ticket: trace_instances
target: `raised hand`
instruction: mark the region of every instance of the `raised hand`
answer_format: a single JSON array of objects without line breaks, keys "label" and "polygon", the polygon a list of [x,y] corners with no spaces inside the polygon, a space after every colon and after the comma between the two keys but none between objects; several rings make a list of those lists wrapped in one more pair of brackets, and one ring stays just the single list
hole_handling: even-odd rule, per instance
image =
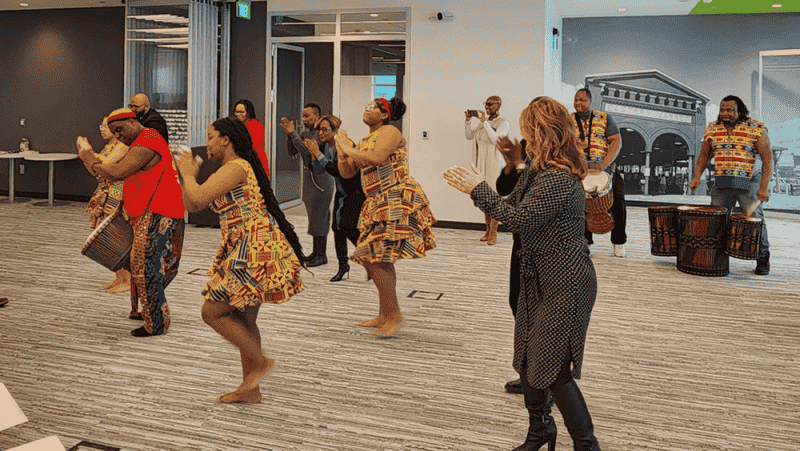
[{"label": "raised hand", "polygon": [[448,184],[467,194],[471,194],[475,187],[485,180],[473,163],[471,171],[463,167],[454,166],[444,171],[443,175]]},{"label": "raised hand", "polygon": [[499,136],[496,147],[503,157],[507,166],[515,167],[521,163],[524,163],[524,159],[522,153],[522,147],[519,141],[516,138],[512,143],[511,139],[506,136]]},{"label": "raised hand", "polygon": [[181,152],[176,154],[173,160],[176,169],[182,178],[191,177],[196,178],[203,160],[199,156],[194,158],[191,152]]},{"label": "raised hand", "polygon": [[295,129],[294,122],[290,120],[285,117],[281,117],[280,121],[280,125],[284,130],[287,134],[289,134],[295,131]]},{"label": "raised hand", "polygon": [[318,145],[316,141],[309,139],[305,139],[304,141],[307,149],[308,149],[312,156],[316,159],[320,153],[320,150]]}]

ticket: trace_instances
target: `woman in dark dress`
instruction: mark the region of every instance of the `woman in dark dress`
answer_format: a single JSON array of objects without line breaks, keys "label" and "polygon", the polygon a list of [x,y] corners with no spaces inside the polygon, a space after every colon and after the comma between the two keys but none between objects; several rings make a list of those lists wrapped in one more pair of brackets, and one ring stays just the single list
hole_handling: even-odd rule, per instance
[{"label": "woman in dark dress", "polygon": [[574,379],[580,378],[586,334],[597,291],[596,275],[584,236],[585,196],[581,181],[586,173],[586,163],[577,147],[568,112],[559,102],[546,97],[535,99],[523,112],[520,119],[521,131],[527,142],[526,152],[532,158],[529,167],[522,172],[512,193],[505,199],[491,189],[477,172],[455,167],[445,171],[445,178],[449,184],[470,195],[476,206],[520,236],[522,247],[518,254],[521,272],[520,293],[515,321],[514,366],[521,377],[526,407],[529,412],[529,428],[525,443],[514,451],[536,451],[546,443],[552,451],[556,442],[556,426],[548,413],[547,392],[549,388],[571,436],[576,450],[600,450],[594,435],[592,420],[582,395]]},{"label": "woman in dark dress", "polygon": [[305,140],[306,145],[313,158],[311,166],[314,177],[319,175],[326,171],[335,178],[336,192],[334,198],[334,205],[332,227],[337,258],[339,265],[338,272],[329,280],[333,282],[341,281],[344,276],[350,273],[347,239],[356,245],[359,237],[358,222],[362,206],[366,198],[362,190],[360,172],[350,178],[342,177],[338,168],[338,157],[335,142],[335,137],[341,125],[341,120],[332,114],[322,117],[315,125],[321,145],[310,139]]}]

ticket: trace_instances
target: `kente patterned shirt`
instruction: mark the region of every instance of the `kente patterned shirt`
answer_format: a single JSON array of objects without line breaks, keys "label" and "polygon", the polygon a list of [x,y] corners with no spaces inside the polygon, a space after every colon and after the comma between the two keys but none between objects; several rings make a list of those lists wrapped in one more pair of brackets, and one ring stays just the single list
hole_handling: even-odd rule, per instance
[{"label": "kente patterned shirt", "polygon": [[608,142],[608,137],[619,133],[618,128],[611,117],[607,113],[595,110],[591,110],[591,116],[587,119],[578,124],[579,117],[576,113],[571,116],[578,140],[581,136],[581,127],[583,128],[584,136],[588,138],[588,154],[585,149],[581,149],[586,156],[589,164],[595,163],[600,165],[608,152],[609,147]]},{"label": "kente patterned shirt", "polygon": [[[426,251],[435,248],[436,244],[431,228],[435,221],[430,209],[429,202],[420,185],[409,175],[406,148],[398,148],[388,159],[378,166],[364,166],[361,172],[361,180],[366,199],[362,208],[358,224],[360,235],[356,248],[351,259],[359,263],[392,263],[401,258],[423,258]],[[378,130],[362,138],[357,147],[357,152],[374,152]]]},{"label": "kente patterned shirt", "polygon": [[207,274],[212,277],[202,294],[206,300],[224,302],[240,310],[249,305],[268,302],[277,304],[285,302],[304,289],[300,275],[301,265],[290,244],[266,208],[257,180],[249,163],[241,158],[226,163],[239,165],[248,173],[246,182],[212,202],[211,209],[219,214],[222,242],[214,261]]},{"label": "kente patterned shirt", "polygon": [[760,159],[756,145],[758,141],[767,130],[764,124],[751,118],[747,118],[734,126],[730,134],[722,121],[711,122],[705,131],[703,141],[710,144],[714,162],[715,186],[718,188],[749,189],[750,181]]}]

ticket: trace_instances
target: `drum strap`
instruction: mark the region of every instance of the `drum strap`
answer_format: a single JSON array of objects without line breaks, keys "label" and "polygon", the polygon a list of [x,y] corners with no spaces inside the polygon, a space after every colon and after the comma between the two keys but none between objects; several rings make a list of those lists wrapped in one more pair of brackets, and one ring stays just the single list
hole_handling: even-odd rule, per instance
[{"label": "drum strap", "polygon": [[149,200],[147,205],[145,209],[145,214],[149,209],[149,207],[154,197],[160,183],[166,170],[166,166],[160,176],[155,189]]},{"label": "drum strap", "polygon": [[[591,137],[591,133],[594,115],[592,110],[590,110],[589,121],[588,126],[588,130],[584,130],[583,123],[582,119],[576,111],[575,117],[578,128],[580,135],[580,140],[582,141],[588,137],[588,141],[590,144]],[[590,156],[589,145],[584,149],[587,159]]]}]

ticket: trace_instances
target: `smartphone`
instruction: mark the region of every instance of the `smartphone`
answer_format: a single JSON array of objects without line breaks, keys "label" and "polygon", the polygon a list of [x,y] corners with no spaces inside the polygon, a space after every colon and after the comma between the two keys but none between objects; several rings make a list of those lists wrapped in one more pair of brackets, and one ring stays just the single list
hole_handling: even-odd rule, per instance
[{"label": "smartphone", "polygon": [[478,117],[478,111],[476,110],[468,110],[469,115],[472,117]]}]

